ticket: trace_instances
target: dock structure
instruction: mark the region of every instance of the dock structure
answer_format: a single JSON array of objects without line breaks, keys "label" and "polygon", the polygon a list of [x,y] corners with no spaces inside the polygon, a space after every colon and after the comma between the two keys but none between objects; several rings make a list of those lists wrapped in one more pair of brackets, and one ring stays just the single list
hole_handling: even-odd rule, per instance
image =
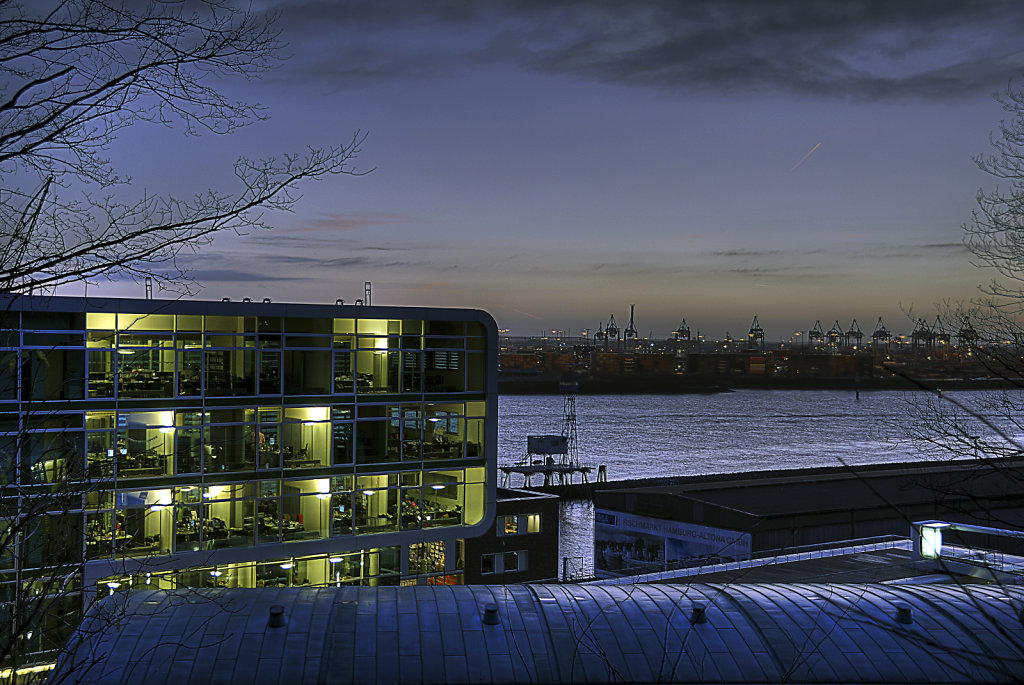
[{"label": "dock structure", "polygon": [[[590,466],[582,466],[564,463],[546,463],[532,464],[519,464],[499,467],[503,474],[502,485],[511,486],[512,474],[519,474],[523,476],[523,482],[522,487],[529,487],[533,475],[538,474],[543,474],[543,486],[547,487],[555,485],[555,479],[559,485],[567,485],[572,484],[574,476],[578,473],[580,477],[580,484],[589,483],[589,477],[594,469]],[[605,472],[600,470],[599,477]]]}]

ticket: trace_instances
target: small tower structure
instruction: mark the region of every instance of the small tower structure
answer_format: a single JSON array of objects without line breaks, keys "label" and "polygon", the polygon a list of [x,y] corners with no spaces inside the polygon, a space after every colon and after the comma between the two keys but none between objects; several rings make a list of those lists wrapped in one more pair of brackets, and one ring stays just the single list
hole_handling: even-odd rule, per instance
[{"label": "small tower structure", "polygon": [[890,332],[886,327],[880,316],[871,337],[872,341],[872,346],[879,351],[887,351],[892,341],[892,336]]},{"label": "small tower structure", "polygon": [[756,314],[753,318],[752,323],[748,332],[748,350],[755,350],[760,352],[764,352],[764,344],[765,336],[763,328],[759,324]]},{"label": "small tower structure", "polygon": [[855,318],[853,319],[845,335],[845,344],[847,347],[860,348],[864,333],[863,334]]},{"label": "small tower structure", "polygon": [[638,331],[635,326],[634,321],[634,312],[635,304],[630,304],[630,317],[627,326],[623,332],[623,340],[628,341],[632,340],[635,341],[639,338]]}]

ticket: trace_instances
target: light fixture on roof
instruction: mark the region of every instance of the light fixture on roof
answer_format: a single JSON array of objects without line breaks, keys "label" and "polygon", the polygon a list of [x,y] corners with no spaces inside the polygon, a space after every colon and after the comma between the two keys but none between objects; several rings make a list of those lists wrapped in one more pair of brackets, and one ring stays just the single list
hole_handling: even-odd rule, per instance
[{"label": "light fixture on roof", "polygon": [[280,568],[283,570],[290,570],[293,566],[292,562],[287,562],[282,564],[281,563]]}]

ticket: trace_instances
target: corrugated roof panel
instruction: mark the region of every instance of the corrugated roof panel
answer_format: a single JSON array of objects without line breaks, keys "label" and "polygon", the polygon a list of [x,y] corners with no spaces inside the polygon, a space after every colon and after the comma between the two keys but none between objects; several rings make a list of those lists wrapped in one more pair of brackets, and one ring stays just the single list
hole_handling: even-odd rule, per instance
[{"label": "corrugated roof panel", "polygon": [[[146,592],[116,598],[140,610],[121,619],[124,631],[98,631],[100,603],[79,634],[82,653],[107,653],[109,661],[102,667],[111,682],[283,682],[394,683],[675,681],[906,682],[1004,681],[1024,678],[1024,630],[1014,610],[1024,601],[1022,589],[987,587],[790,585],[588,586],[351,588],[240,590],[213,590],[181,595]],[[288,624],[280,629],[267,627],[270,605],[285,605]],[[487,604],[497,603],[499,624],[489,625],[480,620]],[[705,605],[705,622],[690,622],[695,602]],[[909,605],[912,623],[897,621],[897,610]]]}]

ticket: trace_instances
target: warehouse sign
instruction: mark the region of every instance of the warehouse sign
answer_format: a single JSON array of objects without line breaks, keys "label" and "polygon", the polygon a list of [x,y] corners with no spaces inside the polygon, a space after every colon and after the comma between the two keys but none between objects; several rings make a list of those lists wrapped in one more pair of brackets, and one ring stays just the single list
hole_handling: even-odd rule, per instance
[{"label": "warehouse sign", "polygon": [[696,562],[713,563],[749,559],[751,551],[751,534],[683,522],[659,519],[600,509],[595,509],[595,566],[597,570],[621,573],[633,573],[651,572]]}]

